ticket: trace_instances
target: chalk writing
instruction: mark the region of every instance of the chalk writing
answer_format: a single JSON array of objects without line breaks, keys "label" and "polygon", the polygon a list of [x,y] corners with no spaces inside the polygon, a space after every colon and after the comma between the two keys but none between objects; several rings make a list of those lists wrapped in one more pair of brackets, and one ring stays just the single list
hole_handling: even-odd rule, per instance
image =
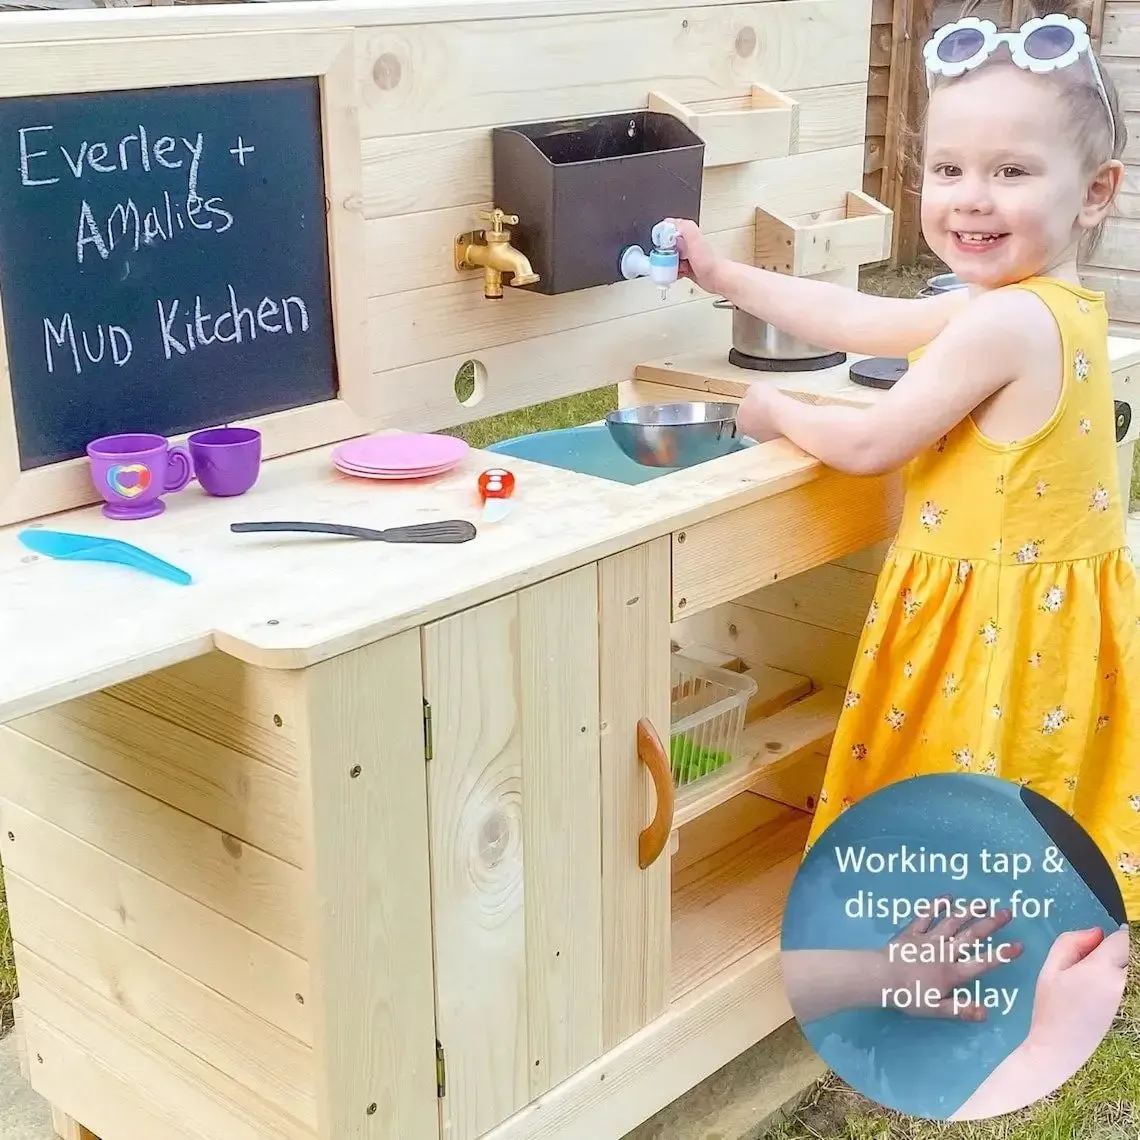
[{"label": "chalk writing", "polygon": [[[259,328],[265,334],[307,332],[309,325],[308,310],[300,296],[290,296],[278,302],[266,296],[257,303],[256,320],[252,308],[239,304],[233,285],[227,285],[228,307],[216,317],[203,308],[202,297],[196,296],[192,307],[193,319],[188,321],[180,312],[180,300],[157,301],[163,351],[169,361],[174,353],[182,355],[217,342],[240,344],[245,340],[256,340]],[[295,308],[295,317],[289,310]]]},{"label": "chalk writing", "polygon": [[84,454],[85,443],[98,434],[129,430],[175,433],[336,398],[336,365],[333,335],[319,79],[306,78],[0,99],[0,292],[22,469]]}]

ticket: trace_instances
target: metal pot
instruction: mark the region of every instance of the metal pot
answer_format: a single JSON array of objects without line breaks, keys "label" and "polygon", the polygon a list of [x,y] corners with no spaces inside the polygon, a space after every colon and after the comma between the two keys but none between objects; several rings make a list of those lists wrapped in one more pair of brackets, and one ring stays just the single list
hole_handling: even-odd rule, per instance
[{"label": "metal pot", "polygon": [[732,345],[736,352],[746,357],[776,360],[800,360],[826,356],[830,350],[808,343],[735,306],[727,299],[714,300],[714,307],[721,309],[732,309]]},{"label": "metal pot", "polygon": [[943,273],[928,279],[926,287],[917,295],[921,298],[930,297],[962,289],[968,288],[967,284],[963,282],[953,273]]}]

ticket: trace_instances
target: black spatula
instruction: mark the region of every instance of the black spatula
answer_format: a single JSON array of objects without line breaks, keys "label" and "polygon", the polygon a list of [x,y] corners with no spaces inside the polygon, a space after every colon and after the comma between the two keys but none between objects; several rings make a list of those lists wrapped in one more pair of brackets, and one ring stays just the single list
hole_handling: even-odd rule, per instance
[{"label": "black spatula", "polygon": [[232,523],[229,529],[236,533],[299,532],[342,536],[368,540],[395,543],[420,543],[451,544],[468,542],[478,534],[475,525],[467,520],[455,519],[396,527],[379,530],[352,525],[321,522],[287,521],[246,522]]}]

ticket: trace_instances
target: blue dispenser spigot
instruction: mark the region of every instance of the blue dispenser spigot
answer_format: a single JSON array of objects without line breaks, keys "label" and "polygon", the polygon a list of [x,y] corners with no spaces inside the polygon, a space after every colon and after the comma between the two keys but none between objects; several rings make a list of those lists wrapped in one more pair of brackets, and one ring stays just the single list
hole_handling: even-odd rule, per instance
[{"label": "blue dispenser spigot", "polygon": [[663,300],[666,296],[668,287],[679,278],[679,255],[676,249],[677,229],[670,221],[661,221],[654,226],[651,235],[653,250],[647,255],[640,245],[626,247],[621,256],[620,270],[626,281],[648,276],[659,288]]}]

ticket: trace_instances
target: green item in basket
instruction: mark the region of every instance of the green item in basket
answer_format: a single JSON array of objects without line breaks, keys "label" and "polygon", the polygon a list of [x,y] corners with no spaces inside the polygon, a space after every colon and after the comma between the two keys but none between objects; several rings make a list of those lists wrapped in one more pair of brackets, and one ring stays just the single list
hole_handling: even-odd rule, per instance
[{"label": "green item in basket", "polygon": [[732,758],[730,753],[703,748],[695,743],[690,737],[682,734],[672,736],[670,740],[670,756],[673,779],[676,785],[683,786],[715,771],[730,762]]}]

